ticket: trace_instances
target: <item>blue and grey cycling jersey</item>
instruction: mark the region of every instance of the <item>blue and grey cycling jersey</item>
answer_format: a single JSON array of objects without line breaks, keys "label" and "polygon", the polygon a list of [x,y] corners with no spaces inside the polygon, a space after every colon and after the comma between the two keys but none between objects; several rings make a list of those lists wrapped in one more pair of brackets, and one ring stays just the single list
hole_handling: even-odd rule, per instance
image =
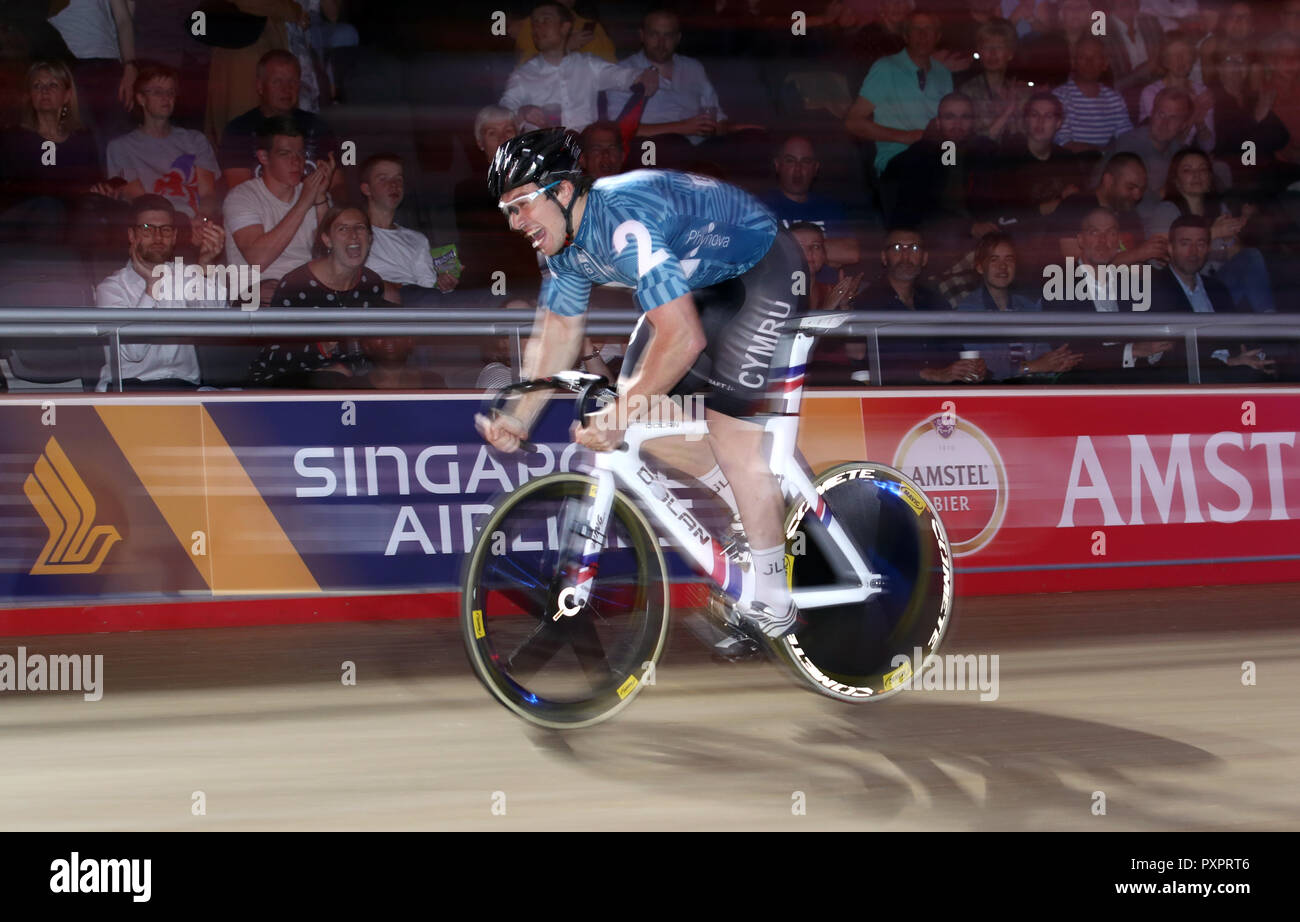
[{"label": "blue and grey cycling jersey", "polygon": [[554,313],[572,317],[586,311],[592,284],[632,288],[643,312],[694,291],[742,275],[762,259],[774,240],[780,224],[768,209],[744,191],[711,178],[679,172],[643,170],[599,179],[589,191],[581,224],[572,244],[547,261],[549,273],[541,288],[541,304]]}]

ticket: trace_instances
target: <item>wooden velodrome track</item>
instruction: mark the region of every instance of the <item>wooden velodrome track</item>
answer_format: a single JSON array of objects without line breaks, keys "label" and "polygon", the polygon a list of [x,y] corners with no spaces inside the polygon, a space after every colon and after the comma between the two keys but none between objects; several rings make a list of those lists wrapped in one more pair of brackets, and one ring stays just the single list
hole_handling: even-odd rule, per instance
[{"label": "wooden velodrome track", "polygon": [[[1282,830],[1300,826],[1300,584],[965,599],[943,653],[999,654],[999,698],[982,703],[977,692],[914,691],[880,703],[841,704],[804,691],[775,664],[715,665],[685,629],[677,629],[651,686],[622,715],[599,727],[560,734],[531,729],[490,699],[470,673],[453,620],[0,639],[0,652],[104,654],[104,698],[88,703],[78,694],[0,692],[0,829],[13,830],[709,829],[840,830]],[[357,685],[339,682],[345,659],[356,663]],[[1256,685],[1242,685],[1243,661],[1255,663]],[[1096,792],[1105,793],[1105,815],[1095,814]],[[201,790],[206,813],[191,810]]]}]

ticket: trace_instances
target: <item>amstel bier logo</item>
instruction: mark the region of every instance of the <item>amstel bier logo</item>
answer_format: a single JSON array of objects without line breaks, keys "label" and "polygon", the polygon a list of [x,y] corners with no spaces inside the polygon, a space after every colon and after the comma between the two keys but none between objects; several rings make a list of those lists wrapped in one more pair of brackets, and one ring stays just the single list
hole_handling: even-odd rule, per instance
[{"label": "amstel bier logo", "polygon": [[892,465],[922,487],[943,522],[951,543],[954,558],[972,554],[986,545],[995,537],[1005,517],[1008,489],[1005,468],[994,443],[975,425],[949,411],[928,418],[903,436]]},{"label": "amstel bier logo", "polygon": [[96,505],[92,495],[55,438],[51,437],[24,484],[24,491],[49,531],[49,537],[30,573],[34,575],[49,574],[85,574],[97,572],[110,549],[121,538],[117,528],[107,525],[94,525]]}]

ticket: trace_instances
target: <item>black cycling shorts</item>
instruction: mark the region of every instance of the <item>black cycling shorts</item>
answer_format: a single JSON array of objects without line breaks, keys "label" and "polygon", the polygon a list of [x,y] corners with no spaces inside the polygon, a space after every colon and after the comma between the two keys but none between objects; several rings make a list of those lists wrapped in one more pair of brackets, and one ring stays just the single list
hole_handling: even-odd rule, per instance
[{"label": "black cycling shorts", "polygon": [[[772,370],[786,368],[792,335],[779,332],[784,321],[807,312],[807,296],[792,294],[796,290],[806,291],[811,282],[800,244],[788,231],[780,230],[765,256],[747,272],[733,279],[691,292],[706,336],[706,347],[686,375],[668,392],[673,396],[703,394],[705,407],[732,417],[752,416],[764,409],[763,402]],[[622,380],[632,375],[654,331],[643,315],[630,339],[623,362]],[[797,284],[801,271],[803,284]]]}]

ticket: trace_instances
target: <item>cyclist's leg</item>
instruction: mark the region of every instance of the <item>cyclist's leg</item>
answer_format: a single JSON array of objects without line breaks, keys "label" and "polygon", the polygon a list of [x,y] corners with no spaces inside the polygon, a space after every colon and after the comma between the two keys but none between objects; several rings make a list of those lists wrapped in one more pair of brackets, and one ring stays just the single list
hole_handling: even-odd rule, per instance
[{"label": "cyclist's leg", "polygon": [[707,327],[710,391],[705,400],[710,422],[710,442],[724,473],[733,484],[744,484],[735,492],[741,518],[748,536],[757,580],[757,601],[763,603],[776,620],[762,627],[769,634],[794,621],[785,573],[784,503],[780,487],[770,468],[770,451],[761,426],[744,420],[768,409],[767,400],[769,377],[786,364],[791,337],[778,332],[785,321],[804,312],[807,298],[793,294],[797,272],[807,272],[800,246],[793,236],[782,230],[763,259],[736,282],[742,286],[741,302],[719,336]]}]

